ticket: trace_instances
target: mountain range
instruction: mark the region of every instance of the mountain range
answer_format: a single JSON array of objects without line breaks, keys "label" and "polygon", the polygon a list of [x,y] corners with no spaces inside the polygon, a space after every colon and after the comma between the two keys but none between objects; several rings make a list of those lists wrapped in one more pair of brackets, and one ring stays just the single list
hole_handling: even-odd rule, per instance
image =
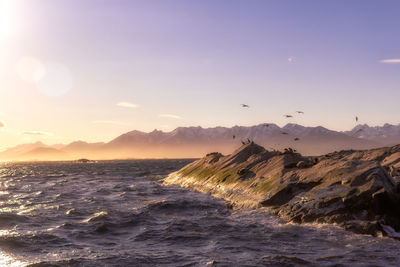
[{"label": "mountain range", "polygon": [[385,124],[381,126],[356,125],[352,130],[342,132],[330,130],[321,126],[309,127],[290,123],[282,127],[272,123],[264,123],[253,126],[216,127],[212,128],[192,127],[179,127],[172,131],[168,132],[157,130],[148,133],[135,130],[125,133],[106,143],[89,143],[82,141],[78,141],[65,145],[56,145],[50,146],[40,142],[20,145],[0,152],[0,160],[72,160],[80,158],[105,159],[152,158],[197,158],[214,151],[219,151],[223,153],[228,153],[242,144],[251,140],[271,150],[280,150],[289,146],[305,155],[319,155],[345,149],[367,149],[385,146],[391,146],[400,143],[400,125]]}]

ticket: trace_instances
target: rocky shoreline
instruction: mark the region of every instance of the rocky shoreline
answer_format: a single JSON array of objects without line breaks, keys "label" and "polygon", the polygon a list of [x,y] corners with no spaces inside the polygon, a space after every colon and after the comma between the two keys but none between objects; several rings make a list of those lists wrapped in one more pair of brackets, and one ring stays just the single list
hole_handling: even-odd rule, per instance
[{"label": "rocky shoreline", "polygon": [[237,208],[251,208],[266,207],[272,213],[289,222],[304,223],[312,222],[323,223],[335,223],[351,231],[358,233],[376,235],[382,234],[396,238],[400,238],[400,159],[400,145],[389,147],[359,151],[349,150],[332,153],[316,157],[306,157],[289,148],[282,151],[269,151],[252,142],[242,146],[230,155],[225,156],[216,152],[208,154],[203,158],[198,160],[171,174],[164,180],[164,184],[176,184],[225,199]]}]

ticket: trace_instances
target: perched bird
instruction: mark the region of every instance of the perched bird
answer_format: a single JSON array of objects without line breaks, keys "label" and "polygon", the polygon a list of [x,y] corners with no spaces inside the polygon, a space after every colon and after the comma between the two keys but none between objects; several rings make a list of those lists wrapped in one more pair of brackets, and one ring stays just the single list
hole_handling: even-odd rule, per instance
[{"label": "perched bird", "polygon": [[237,138],[235,137],[237,136],[233,135],[233,139]]},{"label": "perched bird", "polygon": [[293,139],[295,140],[293,141],[299,141],[301,139],[297,137]]},{"label": "perched bird", "polygon": [[295,111],[300,114],[304,114],[304,112],[302,111]]},{"label": "perched bird", "polygon": [[248,138],[247,137],[247,143],[249,144],[253,142]]},{"label": "perched bird", "polygon": [[289,134],[286,132],[281,132],[281,134],[285,135]]},{"label": "perched bird", "polygon": [[243,141],[240,142],[244,145],[247,144]]},{"label": "perched bird", "polygon": [[290,148],[284,148],[284,154],[292,154],[296,151],[295,150],[289,147]]},{"label": "perched bird", "polygon": [[242,104],[240,105],[244,108],[249,108],[249,105],[245,104]]},{"label": "perched bird", "polygon": [[363,131],[362,127],[361,129],[359,129],[355,132],[358,133],[360,132]]},{"label": "perched bird", "polygon": [[356,122],[358,122],[358,116],[355,117]]},{"label": "perched bird", "polygon": [[283,115],[287,118],[290,118],[294,116],[291,115]]},{"label": "perched bird", "polygon": [[269,124],[265,123],[267,124],[264,124],[265,127],[269,127]]}]

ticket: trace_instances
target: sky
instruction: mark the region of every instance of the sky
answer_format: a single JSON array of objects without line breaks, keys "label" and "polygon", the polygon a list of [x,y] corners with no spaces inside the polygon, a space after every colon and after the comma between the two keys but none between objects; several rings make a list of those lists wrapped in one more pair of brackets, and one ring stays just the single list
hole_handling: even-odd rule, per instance
[{"label": "sky", "polygon": [[[307,126],[322,126],[335,130],[348,130],[355,126],[355,116],[359,116],[359,122],[371,125],[399,124],[400,74],[400,15],[400,1],[339,0],[335,1],[288,0],[264,1],[213,0],[193,1],[163,0],[154,1],[116,0],[0,0],[0,149],[23,143],[42,141],[49,144],[66,143],[76,140],[83,140],[91,142],[108,141],[125,132],[133,130],[150,131],[154,129],[169,131],[180,126],[201,126],[206,127],[244,125],[272,122],[282,126],[288,123],[297,123]],[[297,110],[304,110],[304,115],[295,115]],[[284,114],[293,114],[294,118],[285,118]],[[241,108],[242,103],[248,104],[251,108]]]}]

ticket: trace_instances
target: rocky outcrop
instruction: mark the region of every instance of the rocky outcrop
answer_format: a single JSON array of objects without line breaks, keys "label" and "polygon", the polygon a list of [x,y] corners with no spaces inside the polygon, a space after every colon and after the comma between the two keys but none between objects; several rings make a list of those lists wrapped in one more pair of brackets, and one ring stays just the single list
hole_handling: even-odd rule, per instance
[{"label": "rocky outcrop", "polygon": [[305,157],[290,148],[282,151],[269,151],[254,143],[250,143],[242,146],[230,155],[224,156],[219,153],[211,153],[176,172],[169,175],[165,180],[164,184],[176,184],[226,199],[236,207],[266,207],[272,213],[287,221],[299,223],[307,222],[330,223],[336,223],[351,231],[376,235],[381,232],[385,235],[396,236],[400,228],[400,145],[392,147],[360,151],[353,150],[336,152],[317,157]]}]

